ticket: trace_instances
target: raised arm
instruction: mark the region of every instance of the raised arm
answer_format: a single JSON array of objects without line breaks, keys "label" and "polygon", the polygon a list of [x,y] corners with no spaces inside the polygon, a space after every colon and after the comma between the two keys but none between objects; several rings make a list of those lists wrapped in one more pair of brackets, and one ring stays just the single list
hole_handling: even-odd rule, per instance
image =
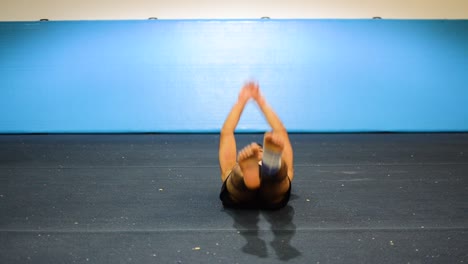
[{"label": "raised arm", "polygon": [[258,105],[265,118],[269,124],[275,134],[281,135],[284,140],[284,147],[282,155],[282,160],[286,163],[288,170],[288,177],[292,180],[294,175],[293,160],[293,151],[286,128],[285,127],[280,119],[269,104],[268,104],[263,96],[260,91],[258,84],[255,84],[255,88],[253,88],[253,92],[252,96]]},{"label": "raised arm", "polygon": [[225,121],[222,127],[220,135],[219,150],[219,160],[222,180],[224,181],[227,176],[227,174],[236,164],[236,158],[237,154],[236,143],[234,133],[236,127],[240,119],[242,113],[246,104],[252,97],[252,93],[254,86],[250,83],[246,83],[241,90],[237,101],[232,108]]}]

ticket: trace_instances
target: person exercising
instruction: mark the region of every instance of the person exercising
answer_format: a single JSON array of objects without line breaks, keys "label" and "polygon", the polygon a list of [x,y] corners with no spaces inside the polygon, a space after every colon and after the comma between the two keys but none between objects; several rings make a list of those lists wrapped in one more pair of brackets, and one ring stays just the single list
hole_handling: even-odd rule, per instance
[{"label": "person exercising", "polygon": [[[222,183],[220,198],[224,207],[232,208],[261,209],[280,209],[288,203],[291,191],[291,183],[294,177],[293,160],[293,150],[286,129],[281,121],[262,95],[257,83],[250,81],[243,86],[239,94],[237,102],[233,106],[224,123],[220,133],[219,152],[219,159]],[[245,106],[251,99],[255,101],[272,129],[264,134],[263,145],[253,142],[237,152],[234,132]]]}]

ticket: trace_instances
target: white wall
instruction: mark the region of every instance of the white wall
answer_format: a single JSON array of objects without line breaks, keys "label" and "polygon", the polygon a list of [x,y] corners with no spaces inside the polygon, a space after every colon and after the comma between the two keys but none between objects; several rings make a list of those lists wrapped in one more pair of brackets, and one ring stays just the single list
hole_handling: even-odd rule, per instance
[{"label": "white wall", "polygon": [[257,18],[265,16],[282,19],[289,18],[370,18],[376,16],[380,16],[384,18],[407,19],[468,19],[468,0],[255,0],[251,1],[247,0],[0,0],[0,21],[14,21],[37,20],[43,18],[47,18],[51,20],[71,20],[144,19],[155,16],[160,19],[237,18]]}]

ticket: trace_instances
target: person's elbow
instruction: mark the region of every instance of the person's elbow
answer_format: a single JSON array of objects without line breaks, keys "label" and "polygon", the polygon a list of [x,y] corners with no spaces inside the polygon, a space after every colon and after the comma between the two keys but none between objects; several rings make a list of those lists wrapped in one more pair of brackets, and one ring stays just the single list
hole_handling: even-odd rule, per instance
[{"label": "person's elbow", "polygon": [[278,127],[273,128],[273,132],[284,135],[285,134],[287,134],[287,131],[285,127],[283,127],[285,126],[281,124],[281,125],[276,126]]},{"label": "person's elbow", "polygon": [[230,127],[223,126],[221,130],[220,131],[221,136],[228,135],[233,135],[234,133],[234,129],[232,128],[228,128]]}]

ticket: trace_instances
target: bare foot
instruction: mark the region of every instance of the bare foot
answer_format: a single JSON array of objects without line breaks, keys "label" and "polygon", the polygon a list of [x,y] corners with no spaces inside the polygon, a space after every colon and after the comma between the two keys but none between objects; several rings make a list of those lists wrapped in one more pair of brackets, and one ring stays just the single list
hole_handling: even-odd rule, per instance
[{"label": "bare foot", "polygon": [[266,132],[264,136],[264,146],[263,144],[264,150],[271,151],[277,153],[282,153],[282,152],[284,148],[284,141],[282,137],[277,134],[270,132]]},{"label": "bare foot", "polygon": [[244,183],[247,188],[252,190],[260,188],[260,180],[258,162],[258,158],[260,147],[256,143],[252,143],[241,150],[238,154],[238,162],[240,167],[243,174]]}]

